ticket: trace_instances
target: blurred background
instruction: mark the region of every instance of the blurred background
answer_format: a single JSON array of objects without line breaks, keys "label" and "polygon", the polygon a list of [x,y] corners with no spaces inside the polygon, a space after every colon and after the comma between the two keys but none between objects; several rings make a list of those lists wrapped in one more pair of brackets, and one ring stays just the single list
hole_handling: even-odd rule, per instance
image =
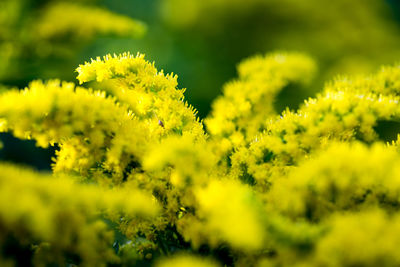
[{"label": "blurred background", "polygon": [[[295,110],[303,100],[321,90],[325,82],[340,74],[365,74],[377,71],[382,64],[392,64],[400,61],[400,0],[333,0],[329,1],[311,0],[304,1],[294,0],[104,0],[0,0],[0,91],[12,88],[24,88],[31,80],[56,78],[76,82],[74,71],[78,65],[97,56],[128,51],[145,53],[147,59],[155,62],[158,69],[176,73],[181,88],[187,88],[185,99],[198,110],[201,118],[207,116],[213,99],[220,94],[224,83],[236,77],[236,64],[246,57],[278,50],[291,50],[308,53],[318,62],[319,72],[313,84],[308,88],[289,87],[284,89],[278,99],[277,107],[282,110],[286,105]],[[43,150],[36,148],[33,142],[16,140],[8,134],[1,134],[3,147],[0,151],[0,159],[32,165],[39,169],[49,169],[54,150]]]}]

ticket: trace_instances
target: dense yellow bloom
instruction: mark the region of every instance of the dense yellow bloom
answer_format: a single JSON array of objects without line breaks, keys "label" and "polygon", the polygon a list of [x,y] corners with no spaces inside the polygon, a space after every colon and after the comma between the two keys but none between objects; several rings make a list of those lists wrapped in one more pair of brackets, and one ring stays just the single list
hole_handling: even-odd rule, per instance
[{"label": "dense yellow bloom", "polygon": [[118,99],[122,103],[127,104],[132,111],[142,120],[146,120],[150,124],[149,128],[157,132],[161,135],[166,135],[172,133],[182,135],[190,135],[200,139],[204,138],[204,133],[201,124],[196,117],[196,111],[184,101],[184,89],[177,89],[177,76],[173,74],[164,75],[163,71],[159,71],[150,63],[144,59],[144,55],[139,54],[135,57],[129,53],[125,53],[121,55],[107,55],[103,59],[98,58],[77,68],[78,76],[77,78],[81,84],[85,82],[94,81],[103,82],[112,80],[113,84],[106,84],[108,91]]},{"label": "dense yellow bloom", "polygon": [[400,157],[396,151],[381,144],[374,144],[370,149],[360,143],[344,144],[332,143],[328,149],[303,162],[286,177],[276,181],[268,195],[268,202],[272,210],[284,212],[287,216],[305,217],[311,220],[319,220],[338,210],[355,210],[366,209],[376,205],[389,211],[397,210],[400,193],[400,180],[398,176]]},{"label": "dense yellow bloom", "polygon": [[225,166],[233,150],[246,145],[253,140],[255,136],[260,134],[267,126],[267,118],[276,115],[274,103],[279,92],[286,86],[293,83],[306,85],[312,78],[316,70],[315,62],[310,58],[300,53],[290,53],[278,52],[260,56],[256,56],[243,61],[239,64],[238,69],[239,78],[226,84],[223,89],[223,96],[217,98],[213,103],[210,115],[204,120],[214,146],[214,151],[220,158],[220,165]]},{"label": "dense yellow bloom", "polygon": [[215,100],[211,114],[206,120],[207,129],[212,136],[216,138],[228,138],[234,147],[238,147],[264,129],[267,117],[276,114],[273,103],[274,104],[276,96],[282,89],[290,83],[306,83],[310,81],[316,69],[315,63],[308,57],[299,53],[272,53],[265,56],[257,56],[246,60],[239,64],[238,69],[239,78],[227,84],[224,88],[224,95]]},{"label": "dense yellow bloom", "polygon": [[[131,157],[140,157],[144,152],[144,146],[149,136],[139,122],[127,109],[119,104],[113,99],[105,96],[105,92],[88,90],[80,87],[76,87],[71,83],[62,83],[55,80],[44,83],[40,81],[32,82],[29,87],[22,91],[12,91],[2,94],[1,99],[0,115],[6,120],[6,126],[18,137],[24,139],[35,139],[39,146],[46,147],[50,144],[57,143],[60,147],[54,167],[54,171],[72,171],[86,175],[95,173],[97,169],[102,167],[116,175],[115,179],[121,179],[123,170],[134,159]],[[125,154],[129,154],[129,158],[121,159]]]},{"label": "dense yellow bloom", "polygon": [[[209,176],[215,165],[215,158],[210,148],[207,149],[207,144],[204,142],[198,142],[197,144],[193,138],[172,136],[165,139],[159,144],[155,144],[150,148],[150,152],[145,157],[143,164],[145,170],[150,171],[157,171],[164,170],[169,167],[171,168],[170,182],[175,186],[179,188],[196,185],[206,185],[210,179]],[[162,177],[162,173],[155,174],[155,176]],[[164,151],[164,153],[160,153],[160,151]]]},{"label": "dense yellow bloom", "polygon": [[185,238],[192,241],[193,245],[197,247],[206,241],[214,247],[225,241],[234,248],[245,251],[249,251],[261,249],[265,240],[264,217],[262,213],[261,204],[250,188],[237,182],[228,180],[211,180],[206,188],[198,188],[195,193],[198,204],[197,213],[198,219],[184,217],[182,222],[178,222]]},{"label": "dense yellow bloom", "polygon": [[[208,255],[225,264],[244,266],[330,266],[376,265],[381,262],[388,266],[398,265],[400,260],[396,253],[399,245],[398,234],[400,187],[400,168],[399,139],[385,145],[379,139],[376,126],[379,120],[394,122],[400,119],[400,67],[383,67],[377,74],[366,77],[340,77],[325,86],[324,90],[314,98],[307,99],[297,111],[286,110],[278,116],[273,107],[274,98],[281,89],[292,82],[307,83],[316,69],[313,60],[299,53],[273,54],[244,61],[238,68],[239,78],[225,87],[224,95],[217,99],[211,115],[206,120],[209,137],[204,130],[193,109],[184,102],[184,90],[178,88],[176,75],[160,72],[140,54],[136,56],[127,53],[95,59],[78,67],[78,79],[81,84],[91,82],[98,91],[58,80],[33,82],[24,90],[11,89],[0,93],[0,130],[10,132],[19,139],[35,139],[39,147],[58,146],[51,176],[0,163],[0,229],[0,251],[10,251],[10,245],[30,253],[27,259],[38,266],[71,262],[85,266],[113,264],[128,266],[165,255],[164,259],[155,259],[156,266],[218,266],[218,262],[191,255]],[[2,253],[0,264],[23,264],[16,254]],[[177,250],[191,254],[173,255]]]},{"label": "dense yellow bloom", "polygon": [[372,208],[371,210],[361,212],[343,213],[337,213],[324,222],[325,231],[314,240],[315,244],[311,246],[312,250],[306,253],[299,253],[293,254],[293,251],[281,249],[282,254],[276,257],[265,257],[260,259],[257,266],[324,266],[352,266],[356,265],[365,266],[397,266],[400,261],[397,250],[400,241],[398,235],[393,233],[398,233],[399,215],[390,215],[386,214],[380,210]]},{"label": "dense yellow bloom", "polygon": [[248,147],[241,148],[232,155],[232,170],[237,176],[246,177],[250,176],[263,187],[267,186],[271,177],[282,175],[282,172],[294,165],[313,151],[324,146],[333,140],[348,141],[358,139],[370,143],[376,141],[378,137],[374,129],[378,120],[396,121],[399,117],[400,111],[398,104],[400,100],[396,93],[398,89],[394,81],[396,76],[390,73],[398,73],[399,67],[388,67],[374,76],[365,78],[360,77],[352,79],[346,78],[341,78],[334,82],[327,85],[324,91],[315,98],[309,98],[297,112],[285,111],[278,117],[270,117],[267,122],[266,129],[263,133],[255,136]]},{"label": "dense yellow bloom", "polygon": [[400,258],[397,252],[400,241],[398,233],[400,231],[399,226],[400,219],[399,215],[389,216],[381,211],[372,209],[372,210],[360,213],[338,215],[334,216],[328,224],[330,228],[328,233],[325,237],[321,239],[316,248],[314,259],[311,261],[313,266],[349,266],[353,265],[372,266],[396,266],[400,264]]},{"label": "dense yellow bloom", "polygon": [[[210,179],[211,174],[216,172],[215,158],[205,142],[197,142],[192,137],[172,135],[167,137],[160,142],[155,142],[149,146],[148,152],[144,157],[142,164],[145,173],[129,175],[127,178],[128,183],[147,191],[155,193],[156,197],[164,206],[162,215],[156,220],[150,223],[151,226],[143,224],[139,227],[146,228],[145,232],[150,233],[155,232],[150,228],[163,229],[169,224],[173,225],[183,217],[187,218],[192,216],[197,204],[194,193],[197,188],[207,185]],[[128,224],[124,230],[128,233],[139,231],[138,227],[134,225]],[[187,223],[199,223],[191,220]]]},{"label": "dense yellow bloom", "polygon": [[[50,175],[36,173],[30,170],[1,163],[0,186],[0,223],[2,230],[0,236],[0,247],[1,251],[7,251],[14,241],[25,250],[35,252],[33,260],[35,265],[42,266],[46,264],[64,264],[67,255],[79,258],[83,266],[103,266],[107,262],[114,262],[118,260],[112,251],[113,233],[106,225],[101,216],[117,220],[122,216],[133,220],[138,215],[154,216],[158,210],[156,203],[150,197],[137,190],[113,189],[105,189],[92,185],[76,184],[73,179],[66,177],[50,177]],[[4,255],[10,258],[14,255]],[[25,259],[15,259],[21,262]],[[33,251],[29,247],[33,245]]]}]

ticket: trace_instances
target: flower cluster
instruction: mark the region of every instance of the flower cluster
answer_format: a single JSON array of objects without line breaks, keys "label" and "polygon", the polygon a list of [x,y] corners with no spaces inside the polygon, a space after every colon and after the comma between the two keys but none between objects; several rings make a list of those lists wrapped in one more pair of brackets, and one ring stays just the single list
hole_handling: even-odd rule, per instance
[{"label": "flower cluster", "polygon": [[[139,220],[138,216],[142,217],[155,216],[158,211],[158,206],[151,196],[132,188],[120,188],[108,189],[92,185],[78,184],[74,178],[63,175],[55,177],[47,174],[34,173],[34,171],[2,163],[0,179],[0,223],[1,229],[0,240],[0,248],[3,254],[0,258],[0,264],[3,266],[8,263],[28,266],[32,264],[39,266],[46,264],[58,264],[62,265],[72,259],[76,260],[84,266],[103,266],[107,263],[120,262],[112,248],[114,241],[114,234],[103,219],[117,220],[122,216],[127,220]],[[24,259],[19,253],[23,253],[29,257]],[[17,246],[18,250],[12,249]]]},{"label": "flower cluster", "polygon": [[[307,85],[316,73],[316,63],[306,55],[286,52],[253,57],[238,65],[239,78],[225,85],[223,95],[214,102],[212,111],[205,121],[206,131],[193,108],[184,101],[184,89],[178,88],[177,76],[159,71],[140,54],[134,56],[128,53],[95,59],[77,67],[79,86],[57,80],[35,81],[23,90],[10,89],[0,93],[0,130],[9,132],[21,139],[33,139],[40,147],[57,146],[52,175],[43,174],[6,164],[0,164],[0,263],[45,265],[71,263],[87,266],[112,264],[118,266],[130,266],[144,262],[162,266],[351,266],[400,265],[397,249],[399,245],[400,169],[399,139],[385,145],[378,132],[380,121],[398,122],[400,115],[400,66],[383,67],[377,74],[365,77],[340,77],[327,84],[321,94],[307,100],[296,111],[286,110],[280,114],[274,109],[274,100],[281,90],[292,83]],[[29,256],[21,259],[21,253]]]}]

